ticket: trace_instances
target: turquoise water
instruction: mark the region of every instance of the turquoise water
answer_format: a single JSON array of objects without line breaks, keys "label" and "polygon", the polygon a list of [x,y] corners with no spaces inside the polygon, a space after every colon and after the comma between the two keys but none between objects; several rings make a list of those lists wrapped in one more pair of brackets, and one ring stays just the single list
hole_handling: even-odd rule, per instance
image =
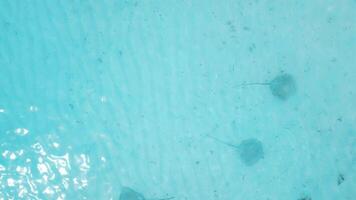
[{"label": "turquoise water", "polygon": [[[210,0],[178,1],[84,0],[40,1],[0,0],[0,199],[69,199],[138,200],[140,196],[149,199],[174,197],[179,200],[354,200],[356,195],[356,90],[355,86],[356,68],[356,0],[330,1],[313,0],[277,1]],[[287,81],[275,78],[285,74],[293,78]]]}]

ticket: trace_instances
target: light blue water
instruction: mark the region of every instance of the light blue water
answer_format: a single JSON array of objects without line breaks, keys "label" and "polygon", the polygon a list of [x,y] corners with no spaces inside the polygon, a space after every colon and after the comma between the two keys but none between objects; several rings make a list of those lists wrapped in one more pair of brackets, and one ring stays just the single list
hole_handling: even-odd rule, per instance
[{"label": "light blue water", "polygon": [[[356,1],[352,0],[296,0],[290,1],[196,0],[192,1],[158,0],[139,1],[123,0],[64,0],[40,1],[0,0],[0,199],[62,199],[124,200],[123,190],[127,187],[148,199],[172,197],[180,200],[356,200],[356,90],[355,86],[356,68]],[[291,74],[296,87],[287,98],[281,98],[270,90],[270,85],[243,85],[251,83],[270,83],[280,74]],[[279,95],[289,94],[290,88],[280,84]]]}]

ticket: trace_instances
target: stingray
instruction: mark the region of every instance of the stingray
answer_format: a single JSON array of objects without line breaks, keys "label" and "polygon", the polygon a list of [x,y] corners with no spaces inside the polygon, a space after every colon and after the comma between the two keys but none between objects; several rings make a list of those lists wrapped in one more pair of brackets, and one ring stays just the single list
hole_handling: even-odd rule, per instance
[{"label": "stingray", "polygon": [[310,196],[306,195],[302,197],[297,200],[312,200],[312,198]]},{"label": "stingray", "polygon": [[136,191],[131,188],[127,187],[123,187],[120,195],[119,200],[169,200],[175,198],[173,197],[164,198],[154,199],[148,199],[144,197],[144,195]]},{"label": "stingray", "polygon": [[212,136],[209,135],[207,136],[211,138],[218,142],[233,148],[237,150],[239,154],[241,161],[247,166],[251,166],[257,163],[259,160],[264,158],[264,152],[262,142],[257,139],[253,138],[242,140],[240,144],[236,145],[226,142]]},{"label": "stingray", "polygon": [[278,75],[273,79],[269,82],[261,83],[250,83],[239,85],[240,86],[260,85],[269,86],[269,88],[273,96],[277,97],[277,98],[282,100],[286,100],[290,97],[295,94],[297,89],[296,84],[296,82],[293,76],[289,74],[283,73]]}]

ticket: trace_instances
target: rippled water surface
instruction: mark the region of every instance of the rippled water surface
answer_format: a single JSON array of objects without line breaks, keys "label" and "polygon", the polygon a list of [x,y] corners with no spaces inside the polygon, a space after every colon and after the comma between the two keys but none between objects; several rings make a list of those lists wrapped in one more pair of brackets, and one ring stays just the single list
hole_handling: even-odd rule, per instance
[{"label": "rippled water surface", "polygon": [[356,89],[354,84],[356,75],[356,0],[331,1],[311,0],[274,1],[254,0],[193,0],[152,0],[144,1],[122,0],[61,0],[44,1],[0,0],[0,200],[39,199],[137,200],[143,199],[213,200],[354,200],[356,195]]}]

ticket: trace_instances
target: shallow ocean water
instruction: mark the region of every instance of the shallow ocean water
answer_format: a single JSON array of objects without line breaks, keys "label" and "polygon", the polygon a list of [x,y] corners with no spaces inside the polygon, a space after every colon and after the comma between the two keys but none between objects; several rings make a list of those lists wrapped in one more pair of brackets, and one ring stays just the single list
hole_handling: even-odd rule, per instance
[{"label": "shallow ocean water", "polygon": [[[0,0],[0,199],[94,199],[119,199],[123,188],[129,188],[148,199],[174,197],[178,200],[299,200],[303,199],[322,200],[353,200],[356,195],[356,90],[354,82],[356,75],[356,0],[324,1],[319,0],[287,1],[197,0],[193,1],[159,0],[140,1],[122,0],[67,0],[40,1]],[[293,94],[284,100],[275,96],[268,85],[239,86],[250,83],[268,83],[280,74],[290,74],[295,82]],[[243,141],[257,140],[243,148]],[[213,141],[208,135],[219,139]]]}]

